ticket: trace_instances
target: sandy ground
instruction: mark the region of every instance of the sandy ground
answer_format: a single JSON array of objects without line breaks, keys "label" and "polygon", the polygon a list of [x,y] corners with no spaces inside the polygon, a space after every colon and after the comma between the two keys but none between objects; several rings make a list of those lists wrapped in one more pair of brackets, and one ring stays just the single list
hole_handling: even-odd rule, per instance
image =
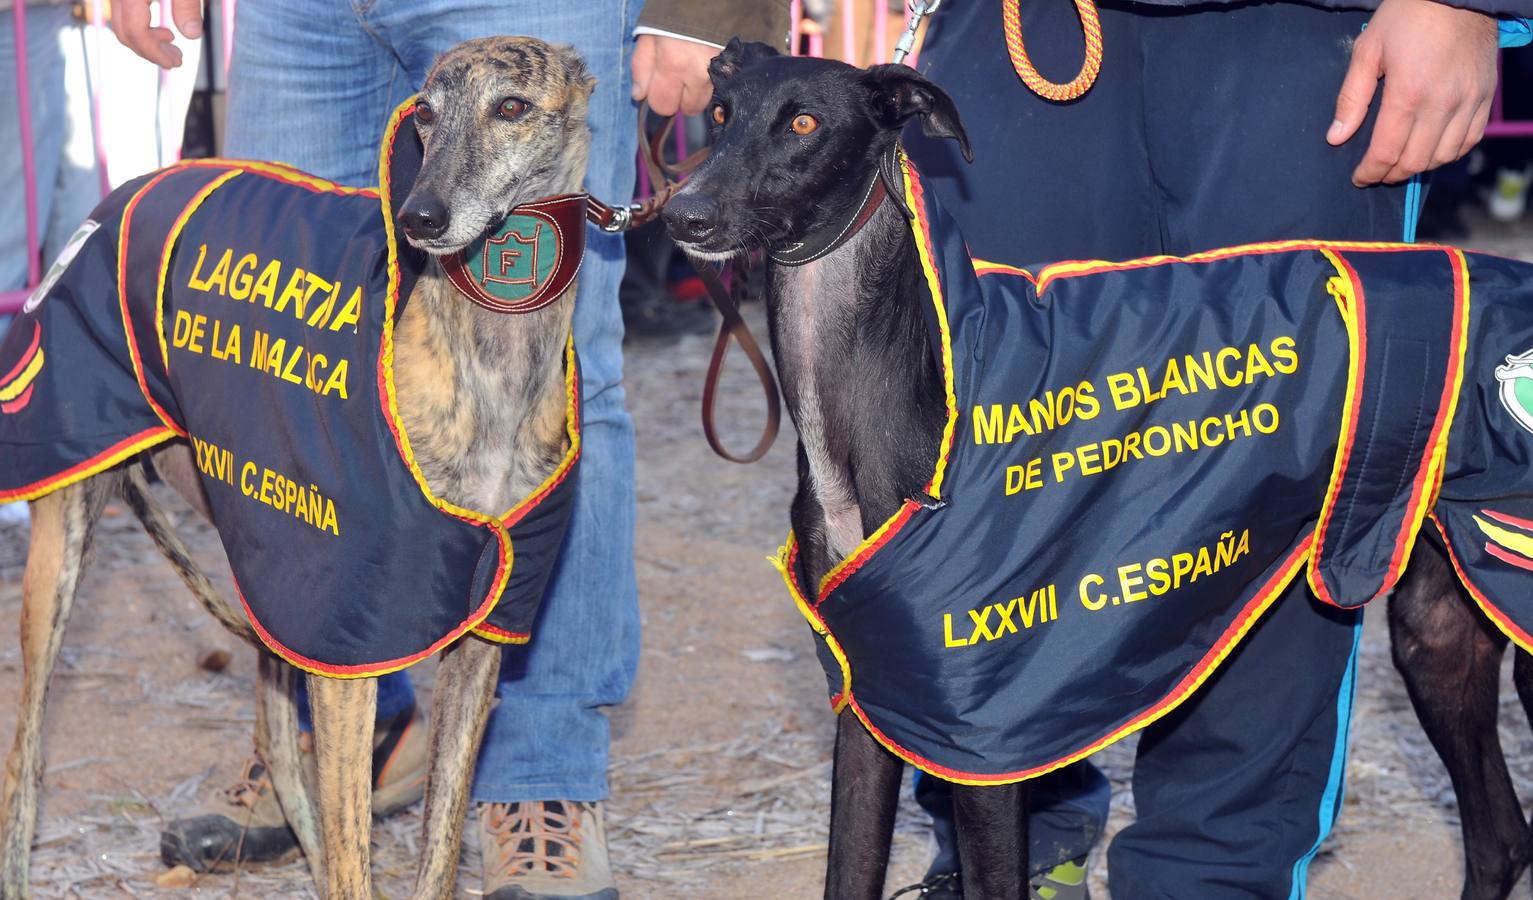
[{"label": "sandy ground", "polygon": [[[793,476],[790,435],[762,463],[748,470],[715,459],[701,439],[697,411],[708,338],[629,347],[630,401],[638,428],[639,482],[638,566],[644,622],[642,669],[630,701],[612,713],[614,740],[609,826],[620,883],[626,898],[806,898],[820,895],[832,723],[807,631],[766,560],[784,534]],[[188,890],[156,888],[158,827],[236,776],[253,726],[253,655],[240,651],[228,671],[215,675],[196,668],[199,653],[231,642],[194,603],[130,518],[114,508],[103,524],[52,688],[43,815],[32,864],[38,897],[196,896],[311,897],[302,865],[207,877]],[[1445,773],[1418,728],[1390,659],[1382,610],[1368,617],[1344,813],[1310,872],[1310,897],[1425,900],[1456,896],[1461,875],[1455,804]],[[26,528],[0,525],[0,695],[15,698],[21,676],[14,642]],[[405,896],[419,820],[410,812],[375,828],[375,869],[386,896]],[[916,880],[929,854],[927,828],[907,801],[896,843],[890,888]],[[1522,797],[1533,796],[1533,738],[1507,685],[1502,736]],[[1132,738],[1096,757],[1115,782],[1113,830],[1132,820]],[[752,438],[759,400],[748,377],[736,371],[721,419],[738,422],[737,446]],[[1474,245],[1533,257],[1533,225],[1517,231],[1481,224]],[[210,573],[226,571],[215,536],[188,514],[184,529]],[[469,841],[459,893],[476,896],[477,851]],[[1092,863],[1096,896],[1107,896],[1100,847]],[[0,715],[0,741],[8,747],[14,718]],[[416,677],[429,688],[430,663]]]}]

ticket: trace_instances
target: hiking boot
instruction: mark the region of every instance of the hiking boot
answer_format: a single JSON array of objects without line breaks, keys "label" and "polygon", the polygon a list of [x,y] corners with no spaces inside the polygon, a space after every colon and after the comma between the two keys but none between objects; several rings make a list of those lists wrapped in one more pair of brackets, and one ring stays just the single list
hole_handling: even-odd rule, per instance
[{"label": "hiking boot", "polygon": [[[198,872],[217,871],[250,864],[283,862],[295,858],[300,852],[296,835],[285,821],[263,759],[256,752],[246,762],[239,780],[222,790],[206,804],[201,815],[172,821],[161,834],[160,855],[165,866],[185,865]],[[427,776],[429,739],[425,714],[413,707],[386,723],[378,723],[374,736],[372,805],[374,816],[385,817],[408,807],[423,797]],[[306,783],[315,784],[315,761],[310,734],[305,733],[302,745]]]},{"label": "hiking boot", "polygon": [[1081,858],[1064,862],[1033,879],[1030,886],[1032,900],[1089,900],[1087,881],[1086,856]]},{"label": "hiking boot", "polygon": [[486,900],[617,900],[619,895],[610,869],[601,803],[567,801],[534,801],[515,803],[479,803],[480,835]]}]

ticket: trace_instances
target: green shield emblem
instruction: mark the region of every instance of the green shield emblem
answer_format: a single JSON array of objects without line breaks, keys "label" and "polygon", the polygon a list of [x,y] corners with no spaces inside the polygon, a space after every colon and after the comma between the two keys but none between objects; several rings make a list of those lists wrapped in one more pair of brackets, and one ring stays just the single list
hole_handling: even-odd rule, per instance
[{"label": "green shield emblem", "polygon": [[1499,395],[1503,406],[1525,430],[1533,432],[1533,350],[1519,355],[1507,355],[1505,365],[1497,366],[1495,375],[1500,385]]},{"label": "green shield emblem", "polygon": [[467,268],[484,291],[495,299],[508,303],[517,303],[532,297],[548,284],[559,260],[558,231],[548,220],[534,215],[512,214],[496,232],[480,240],[476,246],[466,251]]}]

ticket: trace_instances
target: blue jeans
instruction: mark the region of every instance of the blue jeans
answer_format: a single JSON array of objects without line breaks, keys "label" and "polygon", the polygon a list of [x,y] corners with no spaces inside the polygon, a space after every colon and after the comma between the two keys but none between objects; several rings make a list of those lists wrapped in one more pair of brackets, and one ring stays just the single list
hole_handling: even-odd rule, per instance
[{"label": "blue jeans", "polygon": [[[576,47],[598,80],[588,113],[593,136],[586,187],[606,202],[626,201],[633,191],[636,144],[628,56],[640,0],[242,0],[238,6],[230,84],[226,155],[288,162],[319,176],[349,184],[376,184],[377,147],[389,112],[419,88],[436,56],[461,41],[496,34],[526,34]],[[473,787],[473,798],[481,802],[557,799],[605,800],[609,729],[600,708],[624,700],[637,666],[639,629],[633,554],[633,434],[621,384],[622,321],[617,300],[625,257],[622,240],[591,229],[572,326],[582,365],[583,453],[573,518],[530,645],[507,648]],[[379,719],[395,716],[414,701],[408,677],[401,673],[380,679]]]},{"label": "blue jeans", "polygon": [[[42,268],[46,268],[63,244],[102,198],[93,159],[84,166],[64,152],[74,128],[89,128],[89,121],[72,116],[66,85],[64,42],[80,43],[81,27],[74,21],[67,6],[30,7],[25,12],[29,80]],[[9,186],[0,193],[0,292],[26,288],[27,272],[23,166],[14,61],[16,48],[11,9],[0,11],[0,183]]]}]

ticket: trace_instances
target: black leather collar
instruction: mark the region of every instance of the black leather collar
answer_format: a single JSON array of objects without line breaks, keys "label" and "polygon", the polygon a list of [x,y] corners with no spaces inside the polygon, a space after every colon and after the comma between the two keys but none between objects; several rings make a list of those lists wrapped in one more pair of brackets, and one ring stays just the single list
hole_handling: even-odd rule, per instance
[{"label": "black leather collar", "polygon": [[774,264],[790,266],[800,266],[821,258],[838,248],[858,232],[872,217],[877,208],[890,196],[897,198],[899,208],[908,219],[913,216],[903,201],[902,150],[896,141],[887,152],[881,155],[860,200],[847,217],[808,234],[802,240],[769,250],[768,257]]}]

